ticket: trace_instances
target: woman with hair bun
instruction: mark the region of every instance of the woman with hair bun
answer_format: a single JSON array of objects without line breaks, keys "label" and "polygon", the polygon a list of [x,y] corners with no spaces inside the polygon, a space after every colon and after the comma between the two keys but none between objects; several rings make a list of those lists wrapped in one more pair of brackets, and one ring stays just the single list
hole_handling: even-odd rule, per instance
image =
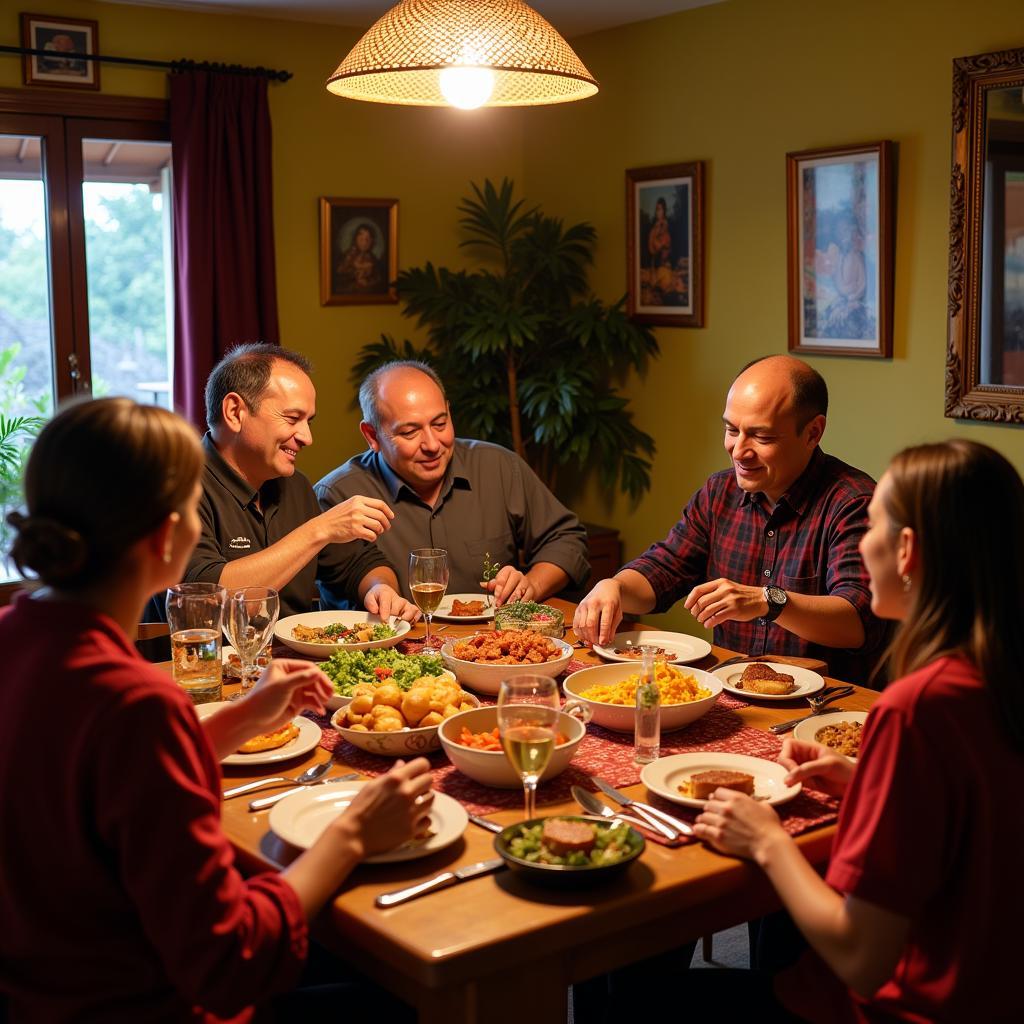
[{"label": "woman with hair bun", "polygon": [[[254,734],[276,729],[304,709],[320,709],[333,688],[319,669],[304,661],[274,661],[249,696],[210,718],[205,733],[188,698],[169,675],[140,659],[131,641],[146,597],[178,581],[201,529],[197,513],[203,455],[193,429],[172,413],[117,397],[72,405],[43,429],[29,458],[25,481],[27,514],[9,517],[17,532],[11,555],[21,570],[35,573],[45,586],[0,612],[0,648],[4,653],[0,753],[0,984],[12,1021],[100,1020],[113,1023],[253,1018],[254,1007],[295,986],[307,956],[307,924],[362,857],[408,840],[429,811],[431,779],[423,759],[397,767],[368,785],[311,849],[282,872],[242,878],[220,825],[220,759]],[[346,996],[346,1008],[360,1005],[358,992]]]},{"label": "woman with hair bun", "polygon": [[[1024,916],[1024,887],[1019,882],[1024,819],[1019,811],[1024,774],[1024,486],[1008,460],[984,445],[962,439],[907,449],[892,460],[869,505],[869,529],[860,541],[876,615],[900,622],[889,652],[890,683],[868,714],[856,766],[819,744],[787,740],[779,760],[791,770],[786,781],[815,780],[815,786],[845,795],[827,875],[820,879],[782,827],[773,809],[740,794],[718,789],[697,821],[696,833],[722,851],[750,858],[761,867],[820,960],[807,960],[776,979],[776,994],[797,1019],[815,1021],[1018,1021],[1024,1013],[1020,980],[1020,923]],[[732,978],[729,1008],[736,1010],[740,978]],[[755,1001],[763,1019],[774,1019],[764,998]]]}]

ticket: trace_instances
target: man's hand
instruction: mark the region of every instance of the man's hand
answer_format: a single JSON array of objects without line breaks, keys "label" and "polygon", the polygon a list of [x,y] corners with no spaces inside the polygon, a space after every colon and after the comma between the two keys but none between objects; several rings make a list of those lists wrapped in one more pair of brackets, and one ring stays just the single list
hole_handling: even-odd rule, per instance
[{"label": "man's hand", "polygon": [[379,499],[356,495],[322,513],[317,519],[317,523],[325,532],[325,543],[346,543],[358,539],[374,542],[385,530],[389,529],[395,514],[385,502]]},{"label": "man's hand", "polygon": [[393,617],[397,617],[415,623],[420,617],[420,611],[415,605],[405,599],[388,584],[384,583],[377,583],[368,590],[364,596],[364,607],[372,614],[378,615],[384,623]]},{"label": "man's hand", "polygon": [[333,682],[315,664],[297,659],[274,659],[262,673],[254,688],[240,703],[246,714],[246,723],[252,727],[253,734],[272,731],[283,726],[302,711],[313,710],[322,715],[326,701],[334,694]]},{"label": "man's hand", "polygon": [[745,622],[767,614],[767,604],[763,588],[741,585],[724,578],[720,578],[694,587],[684,602],[684,607],[689,610],[701,625],[710,628],[727,621]]},{"label": "man's hand", "polygon": [[599,582],[577,607],[573,622],[573,629],[577,637],[590,646],[597,644],[604,645],[610,641],[623,617],[621,585],[617,579],[606,579]]},{"label": "man's hand", "polygon": [[797,740],[789,738],[784,743],[777,761],[790,771],[785,780],[787,785],[808,782],[818,789],[835,796],[843,796],[853,776],[855,769],[853,762],[822,744]]},{"label": "man's hand", "polygon": [[485,583],[483,588],[494,594],[495,605],[499,607],[507,603],[515,601],[531,601],[535,599],[535,590],[530,580],[521,571],[510,565],[505,565],[498,572],[494,579]]}]

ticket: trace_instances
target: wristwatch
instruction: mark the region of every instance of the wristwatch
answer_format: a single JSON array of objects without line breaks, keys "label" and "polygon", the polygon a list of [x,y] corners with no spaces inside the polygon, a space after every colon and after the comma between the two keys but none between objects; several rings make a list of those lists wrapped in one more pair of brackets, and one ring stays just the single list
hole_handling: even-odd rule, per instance
[{"label": "wristwatch", "polygon": [[788,596],[785,590],[773,585],[764,586],[764,597],[768,605],[766,616],[767,621],[775,621],[785,608],[788,602]]}]

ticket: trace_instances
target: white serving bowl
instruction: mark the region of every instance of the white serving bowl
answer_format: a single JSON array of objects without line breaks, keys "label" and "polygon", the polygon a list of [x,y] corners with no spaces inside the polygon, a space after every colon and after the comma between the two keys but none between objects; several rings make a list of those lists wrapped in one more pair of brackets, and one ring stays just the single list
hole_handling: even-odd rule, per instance
[{"label": "white serving bowl", "polygon": [[[349,728],[339,724],[345,709],[340,707],[331,717],[331,724],[340,735],[361,750],[387,757],[400,757],[424,754],[440,749],[441,745],[438,735],[439,726],[408,728],[393,732],[366,732]],[[478,698],[471,694],[466,694],[471,703],[479,704]]]},{"label": "white serving bowl", "polygon": [[454,672],[460,684],[483,694],[497,695],[502,680],[525,675],[542,675],[554,678],[561,674],[573,656],[573,649],[571,645],[557,638],[547,638],[562,653],[557,659],[537,664],[525,664],[521,665],[482,663],[464,660],[453,656],[454,645],[469,638],[458,637],[449,640],[442,646],[441,655],[446,667]]},{"label": "white serving bowl", "polygon": [[[503,751],[490,751],[471,748],[457,742],[457,738],[464,727],[474,734],[494,729],[497,724],[497,708],[492,705],[458,713],[442,722],[438,729],[440,743],[451,761],[459,771],[482,784],[496,788],[515,789],[521,787],[522,781],[512,767]],[[568,738],[565,743],[557,745],[539,781],[543,782],[555,777],[567,768],[586,732],[585,724],[571,714],[560,712],[557,729]]]},{"label": "white serving bowl", "polygon": [[[613,685],[637,674],[642,667],[635,664],[616,663],[587,668],[571,674],[563,683],[563,689],[569,702],[568,709],[574,701],[590,710],[592,722],[614,731],[633,732],[635,725],[635,709],[633,705],[614,705],[581,697],[581,693],[596,685]],[[689,703],[661,705],[661,732],[667,732],[683,728],[704,715],[715,704],[723,687],[722,681],[708,672],[686,666],[671,666],[685,674],[694,676],[702,687],[710,691],[710,696]]]},{"label": "white serving bowl", "polygon": [[393,647],[411,630],[410,622],[392,618],[388,623],[395,631],[395,635],[378,640],[359,643],[312,643],[296,639],[291,633],[296,624],[313,628],[339,623],[350,626],[363,622],[377,624],[382,621],[380,617],[365,611],[334,611],[328,610],[295,615],[279,620],[275,628],[275,636],[277,640],[297,651],[312,657],[326,659],[338,651],[357,651]]}]

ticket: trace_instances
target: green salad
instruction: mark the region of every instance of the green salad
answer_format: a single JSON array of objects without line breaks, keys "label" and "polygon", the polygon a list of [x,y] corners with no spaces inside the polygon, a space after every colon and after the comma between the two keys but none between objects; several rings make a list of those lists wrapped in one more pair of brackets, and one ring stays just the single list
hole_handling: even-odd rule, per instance
[{"label": "green salad", "polygon": [[320,666],[333,682],[337,693],[341,696],[351,696],[353,688],[360,683],[376,684],[385,681],[393,682],[403,691],[409,690],[413,681],[423,676],[440,676],[444,670],[442,658],[432,655],[404,655],[391,648],[381,650],[359,651],[338,651]]},{"label": "green salad", "polygon": [[531,826],[521,825],[519,830],[508,842],[508,852],[517,858],[533,863],[582,867],[598,867],[616,864],[633,855],[637,847],[629,826],[621,822],[607,825],[592,823],[594,834],[594,847],[589,851],[573,851],[563,855],[554,854],[543,842],[543,823]]}]

